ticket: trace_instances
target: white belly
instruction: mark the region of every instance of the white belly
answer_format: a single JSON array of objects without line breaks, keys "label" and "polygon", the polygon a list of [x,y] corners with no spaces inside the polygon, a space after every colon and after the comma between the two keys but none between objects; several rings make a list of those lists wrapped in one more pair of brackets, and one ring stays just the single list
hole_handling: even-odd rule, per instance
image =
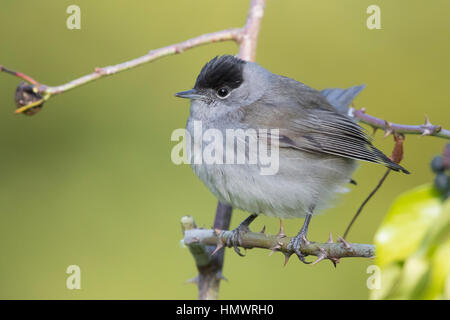
[{"label": "white belly", "polygon": [[355,166],[354,160],[334,157],[319,160],[316,156],[292,150],[280,150],[280,165],[278,173],[274,175],[261,175],[258,165],[236,164],[191,165],[195,173],[221,202],[230,204],[234,207],[253,213],[284,218],[304,217],[309,210],[314,207],[314,214],[329,206],[334,194],[348,190],[342,185],[348,184]]}]

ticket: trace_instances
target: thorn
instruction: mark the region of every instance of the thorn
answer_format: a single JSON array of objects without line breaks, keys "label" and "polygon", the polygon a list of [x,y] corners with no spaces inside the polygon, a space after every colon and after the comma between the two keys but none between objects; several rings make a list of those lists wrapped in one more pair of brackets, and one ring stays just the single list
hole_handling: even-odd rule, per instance
[{"label": "thorn", "polygon": [[271,249],[271,253],[270,251],[269,256],[272,256],[275,251],[281,248],[281,245],[277,243],[278,244],[274,245]]},{"label": "thorn", "polygon": [[329,237],[327,243],[331,244],[334,243],[331,231],[329,234]]},{"label": "thorn", "polygon": [[222,240],[218,240],[218,243],[215,249],[211,254],[212,257],[215,253],[216,253],[221,249],[224,247],[224,242]]},{"label": "thorn", "polygon": [[194,277],[185,281],[185,284],[198,284],[199,280],[199,277],[197,276],[195,277]]},{"label": "thorn", "polygon": [[333,264],[335,268],[337,267],[337,263],[341,262],[340,261],[340,260],[339,258],[331,257],[329,258],[330,260]]},{"label": "thorn", "polygon": [[307,245],[310,245],[311,243],[310,244],[309,239],[308,241],[306,237],[303,233],[302,237],[302,241]]},{"label": "thorn", "polygon": [[328,257],[328,254],[323,248],[319,247],[319,249],[321,252],[318,256],[318,258],[310,265],[314,265]]},{"label": "thorn", "polygon": [[215,276],[217,278],[215,279],[227,281],[228,283],[228,280],[223,274],[220,270],[219,272],[217,272]]},{"label": "thorn", "polygon": [[261,231],[259,232],[263,234],[264,234],[266,229],[266,226],[264,225]]},{"label": "thorn", "polygon": [[377,127],[373,127],[373,135],[375,135],[378,129]]},{"label": "thorn", "polygon": [[385,120],[385,131],[384,138],[385,138],[392,134],[394,131],[392,127],[392,123]]},{"label": "thorn", "polygon": [[343,244],[346,249],[351,249],[351,247],[349,243],[344,239],[342,237],[338,236],[338,240],[337,241]]},{"label": "thorn", "polygon": [[316,265],[316,264],[324,259],[325,259],[325,257],[327,256],[320,254],[317,259],[313,262],[312,261],[311,265]]},{"label": "thorn", "polygon": [[424,125],[428,126],[432,126],[432,124],[429,119],[429,118],[425,113],[425,121]]},{"label": "thorn", "polygon": [[425,136],[433,134],[431,133],[433,132],[429,129],[423,129],[421,136]]},{"label": "thorn", "polygon": [[386,130],[385,131],[384,138],[386,138],[393,133],[393,130],[392,129],[388,129]]},{"label": "thorn", "polygon": [[283,253],[285,257],[283,265],[284,268],[286,266],[289,260],[291,255],[293,254],[291,253],[283,252]]},{"label": "thorn", "polygon": [[280,229],[278,233],[277,234],[277,240],[281,239],[286,237],[282,220],[280,218]]}]

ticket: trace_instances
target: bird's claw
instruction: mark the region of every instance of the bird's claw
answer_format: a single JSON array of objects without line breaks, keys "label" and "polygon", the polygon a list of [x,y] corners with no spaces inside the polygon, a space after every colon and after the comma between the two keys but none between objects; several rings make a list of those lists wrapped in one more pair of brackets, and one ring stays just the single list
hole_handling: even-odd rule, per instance
[{"label": "bird's claw", "polygon": [[238,246],[242,246],[242,236],[246,233],[250,231],[249,227],[243,224],[242,224],[230,232],[233,234],[226,239],[226,243],[227,247],[233,247],[235,252],[239,255],[243,257],[246,254],[242,254]]},{"label": "bird's claw", "polygon": [[310,264],[312,263],[305,260],[305,259],[307,255],[303,254],[300,249],[302,245],[306,245],[310,244],[305,235],[301,233],[298,234],[298,235],[292,238],[287,247],[288,251],[294,251],[298,257],[300,261],[301,261],[306,264]]}]

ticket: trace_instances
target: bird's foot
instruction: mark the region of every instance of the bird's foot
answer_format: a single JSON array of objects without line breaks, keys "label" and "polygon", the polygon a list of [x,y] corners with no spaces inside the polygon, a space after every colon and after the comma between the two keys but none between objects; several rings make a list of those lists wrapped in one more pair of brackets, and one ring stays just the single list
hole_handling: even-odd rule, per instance
[{"label": "bird's foot", "polygon": [[241,256],[245,256],[245,254],[242,254],[238,246],[242,246],[242,236],[249,232],[250,232],[249,226],[243,223],[241,223],[238,227],[231,231],[231,235],[227,238],[225,244],[229,247],[233,247],[235,252],[239,255]]},{"label": "bird's foot", "polygon": [[301,252],[301,247],[305,245],[309,245],[310,243],[306,237],[306,232],[300,232],[299,234],[291,239],[287,247],[288,251],[294,251],[298,257],[300,261],[301,261],[306,264],[310,264],[311,262],[306,261],[305,259],[307,255],[306,255]]}]

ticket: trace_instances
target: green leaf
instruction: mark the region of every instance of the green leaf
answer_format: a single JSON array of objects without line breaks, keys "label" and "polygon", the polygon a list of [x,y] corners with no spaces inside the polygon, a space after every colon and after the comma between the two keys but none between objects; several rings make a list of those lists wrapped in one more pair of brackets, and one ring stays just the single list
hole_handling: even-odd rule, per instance
[{"label": "green leaf", "polygon": [[442,205],[440,195],[430,184],[421,186],[399,196],[392,206],[385,218],[375,237],[375,242],[377,250],[377,264],[382,267],[394,261],[403,260],[415,251],[418,247],[427,230],[440,216]]},{"label": "green leaf", "polygon": [[448,299],[450,295],[450,201],[443,202],[440,194],[431,184],[418,187],[398,197],[387,214],[375,237],[375,243],[377,247],[376,263],[381,269],[381,289],[371,292],[371,299]]}]

